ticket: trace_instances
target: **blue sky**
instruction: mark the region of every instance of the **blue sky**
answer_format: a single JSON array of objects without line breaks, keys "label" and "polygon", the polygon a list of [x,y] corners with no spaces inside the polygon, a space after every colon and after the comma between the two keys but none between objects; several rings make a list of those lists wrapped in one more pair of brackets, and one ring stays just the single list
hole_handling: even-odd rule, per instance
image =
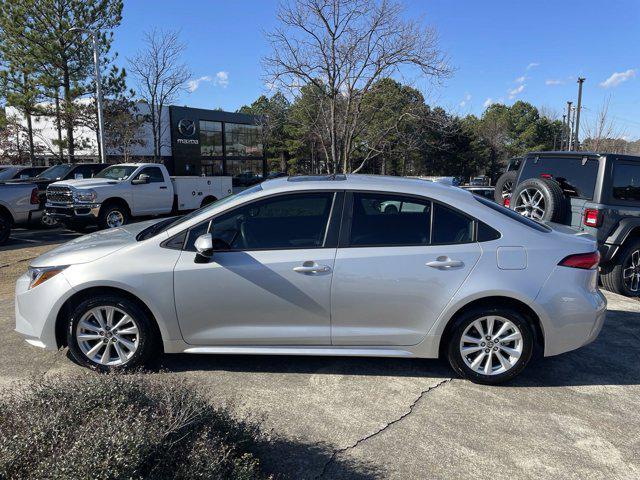
[{"label": "blue sky", "polygon": [[[489,102],[512,103],[519,99],[552,109],[561,115],[568,100],[577,100],[577,76],[586,77],[583,98],[585,123],[591,121],[604,100],[610,96],[610,112],[618,129],[631,139],[640,138],[640,0],[531,1],[405,0],[407,16],[422,18],[439,31],[441,48],[446,52],[455,74],[440,85],[434,85],[408,71],[403,79],[422,91],[430,102],[462,115],[469,113],[480,114]],[[120,56],[119,64],[141,47],[142,32],[153,28],[178,29],[185,44],[184,61],[191,69],[194,79],[202,79],[193,92],[183,94],[178,104],[204,108],[220,107],[233,111],[266,92],[259,59],[270,51],[262,33],[276,25],[277,0],[196,0],[178,2],[167,0],[130,0],[125,2],[123,22],[116,32],[114,47]]]}]

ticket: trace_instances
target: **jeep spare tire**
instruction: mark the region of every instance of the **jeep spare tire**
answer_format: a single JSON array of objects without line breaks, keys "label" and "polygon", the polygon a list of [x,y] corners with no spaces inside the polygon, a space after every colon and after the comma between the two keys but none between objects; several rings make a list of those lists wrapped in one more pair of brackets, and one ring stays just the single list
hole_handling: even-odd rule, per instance
[{"label": "jeep spare tire", "polygon": [[565,219],[566,209],[566,203],[564,194],[559,184],[554,181],[549,179],[532,178],[524,181],[517,185],[511,196],[510,203],[510,208],[524,216],[537,220],[555,222],[561,222]]},{"label": "jeep spare tire", "polygon": [[516,180],[518,171],[508,171],[501,175],[498,179],[495,185],[494,198],[495,202],[503,206],[505,199],[510,197],[512,193]]}]

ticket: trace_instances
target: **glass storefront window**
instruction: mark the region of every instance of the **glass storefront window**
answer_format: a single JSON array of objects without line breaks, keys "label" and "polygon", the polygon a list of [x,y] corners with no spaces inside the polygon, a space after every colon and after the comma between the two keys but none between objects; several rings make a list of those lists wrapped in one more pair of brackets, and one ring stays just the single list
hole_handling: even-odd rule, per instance
[{"label": "glass storefront window", "polygon": [[228,159],[226,162],[227,171],[227,175],[232,176],[233,182],[233,186],[246,187],[259,183],[263,180],[263,163],[261,159],[233,160]]},{"label": "glass storefront window", "polygon": [[223,156],[222,139],[222,123],[219,122],[200,120],[199,125],[200,129],[200,140],[201,156]]},{"label": "glass storefront window", "polygon": [[201,175],[208,176],[219,176],[223,175],[223,160],[201,159]]},{"label": "glass storefront window", "polygon": [[239,156],[262,157],[263,151],[261,126],[230,123],[225,123],[225,144],[227,157]]}]

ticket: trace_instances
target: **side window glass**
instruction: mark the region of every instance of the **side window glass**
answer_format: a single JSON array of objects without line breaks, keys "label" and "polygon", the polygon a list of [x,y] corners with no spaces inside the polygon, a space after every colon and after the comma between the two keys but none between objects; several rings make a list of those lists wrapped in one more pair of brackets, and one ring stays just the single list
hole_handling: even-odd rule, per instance
[{"label": "side window glass", "polygon": [[433,229],[432,243],[435,245],[440,244],[452,244],[467,243],[473,241],[473,220],[465,215],[454,210],[439,204],[434,204]]},{"label": "side window glass", "polygon": [[614,199],[629,201],[640,201],[640,165],[635,165],[623,163],[618,163],[614,166],[613,185],[612,191]]},{"label": "side window glass", "polygon": [[318,248],[323,246],[334,194],[329,192],[284,195],[252,203],[222,215],[213,220],[212,233],[214,238],[222,240],[233,248],[247,250],[262,249]]},{"label": "side window glass", "polygon": [[495,240],[501,238],[501,233],[486,224],[482,222],[478,221],[477,242],[483,242]]},{"label": "side window glass", "polygon": [[353,193],[353,215],[349,242],[350,246],[395,246],[428,245],[430,237],[430,224],[431,204],[430,200],[424,200],[399,195],[378,193]]},{"label": "side window glass", "polygon": [[164,178],[161,169],[156,167],[146,167],[138,174],[136,178],[139,178],[140,175],[144,174],[149,176],[149,183],[164,183]]}]

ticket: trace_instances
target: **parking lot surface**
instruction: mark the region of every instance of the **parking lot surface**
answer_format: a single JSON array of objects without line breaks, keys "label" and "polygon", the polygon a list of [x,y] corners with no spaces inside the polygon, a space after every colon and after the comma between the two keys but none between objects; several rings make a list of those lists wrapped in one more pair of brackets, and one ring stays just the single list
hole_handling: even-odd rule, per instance
[{"label": "parking lot surface", "polygon": [[[294,478],[576,478],[640,479],[640,302],[607,293],[609,304],[607,320],[598,341],[578,351],[533,362],[514,383],[499,387],[480,386],[451,377],[451,372],[443,362],[433,360],[173,355],[162,358],[159,372],[148,374],[163,382],[175,377],[185,377],[194,382],[214,403],[227,405],[240,416],[259,420],[275,440],[274,464]],[[34,231],[18,230],[8,244],[0,248],[0,388],[5,392],[38,375],[93,375],[68,360],[65,350],[54,354],[30,347],[14,331],[13,290],[15,279],[25,271],[31,259],[76,235],[62,230]]]}]

